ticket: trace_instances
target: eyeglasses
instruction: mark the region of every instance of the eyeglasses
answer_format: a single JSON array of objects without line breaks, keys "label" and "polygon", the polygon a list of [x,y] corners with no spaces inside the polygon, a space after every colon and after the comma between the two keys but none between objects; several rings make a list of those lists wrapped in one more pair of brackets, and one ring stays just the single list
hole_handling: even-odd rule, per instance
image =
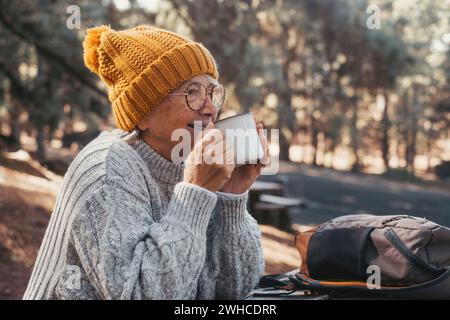
[{"label": "eyeglasses", "polygon": [[205,105],[207,96],[209,95],[210,99],[219,111],[223,105],[225,98],[225,87],[221,84],[215,85],[209,92],[206,87],[206,86],[200,83],[191,83],[184,93],[173,93],[168,95],[175,96],[185,96],[186,102],[189,108],[194,111],[198,111]]}]

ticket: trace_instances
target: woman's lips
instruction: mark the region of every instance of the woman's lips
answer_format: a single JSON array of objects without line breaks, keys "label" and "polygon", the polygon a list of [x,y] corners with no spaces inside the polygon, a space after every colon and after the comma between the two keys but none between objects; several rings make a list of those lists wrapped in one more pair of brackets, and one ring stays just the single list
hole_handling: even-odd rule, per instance
[{"label": "woman's lips", "polygon": [[[207,123],[201,123],[201,126],[203,130],[209,123],[209,122]],[[194,123],[191,123],[187,125],[189,127],[193,129],[194,129]],[[197,126],[198,127],[199,127],[198,123]]]}]

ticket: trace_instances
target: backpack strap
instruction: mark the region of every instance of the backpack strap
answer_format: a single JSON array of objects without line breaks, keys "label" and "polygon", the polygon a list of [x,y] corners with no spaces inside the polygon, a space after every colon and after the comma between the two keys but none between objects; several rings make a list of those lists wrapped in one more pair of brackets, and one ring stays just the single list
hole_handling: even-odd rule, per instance
[{"label": "backpack strap", "polygon": [[262,289],[263,288],[271,288],[289,290],[293,290],[295,286],[290,282],[281,280],[281,279],[286,277],[286,275],[284,274],[275,274],[271,275],[265,275],[261,277],[259,282],[258,284],[258,288]]},{"label": "backpack strap", "polygon": [[416,255],[406,245],[393,229],[389,228],[384,232],[385,236],[397,250],[400,253],[410,262],[414,265],[434,275],[435,276],[439,276],[447,270],[444,268],[438,268],[431,264],[425,261]]}]

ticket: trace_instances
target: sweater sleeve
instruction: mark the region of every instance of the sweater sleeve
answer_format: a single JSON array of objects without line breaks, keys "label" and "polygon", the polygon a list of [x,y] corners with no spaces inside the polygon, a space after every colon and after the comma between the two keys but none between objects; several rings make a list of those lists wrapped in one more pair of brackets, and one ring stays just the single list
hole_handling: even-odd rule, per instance
[{"label": "sweater sleeve", "polygon": [[256,286],[264,271],[265,266],[261,241],[261,233],[256,221],[248,212],[246,208],[248,192],[238,195],[231,195],[218,192],[218,197],[216,209],[212,216],[208,230],[206,261],[199,280],[198,299],[241,299],[250,293]]},{"label": "sweater sleeve", "polygon": [[145,189],[131,186],[128,179],[118,178],[108,178],[96,192],[92,194],[72,224],[71,234],[73,242],[81,261],[82,265],[97,293],[104,299],[193,299],[196,295],[196,285],[204,264],[206,249],[206,231],[211,214],[218,197],[212,192],[188,183],[181,182],[176,185],[170,202],[164,212],[159,212],[159,206],[152,202],[153,197],[143,191],[135,191]]}]

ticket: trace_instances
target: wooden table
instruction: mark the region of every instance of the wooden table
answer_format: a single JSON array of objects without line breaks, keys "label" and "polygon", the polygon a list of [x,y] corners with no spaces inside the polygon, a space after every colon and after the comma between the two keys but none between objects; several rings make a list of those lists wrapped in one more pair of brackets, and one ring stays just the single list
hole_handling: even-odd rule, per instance
[{"label": "wooden table", "polygon": [[257,193],[276,193],[282,195],[284,191],[284,188],[282,184],[274,182],[270,182],[260,181],[256,180],[250,188],[250,192]]},{"label": "wooden table", "polygon": [[290,231],[291,225],[288,210],[288,206],[281,204],[262,202],[260,196],[267,195],[279,196],[283,197],[285,192],[283,184],[274,182],[258,181],[257,179],[250,188],[249,193],[249,198],[248,209],[249,211],[259,223],[268,224],[287,231]]},{"label": "wooden table", "polygon": [[254,204],[258,201],[261,194],[270,194],[275,195],[282,196],[284,192],[284,188],[282,184],[278,183],[270,182],[259,181],[255,181],[251,187],[250,186],[249,195],[249,209],[254,209]]}]

